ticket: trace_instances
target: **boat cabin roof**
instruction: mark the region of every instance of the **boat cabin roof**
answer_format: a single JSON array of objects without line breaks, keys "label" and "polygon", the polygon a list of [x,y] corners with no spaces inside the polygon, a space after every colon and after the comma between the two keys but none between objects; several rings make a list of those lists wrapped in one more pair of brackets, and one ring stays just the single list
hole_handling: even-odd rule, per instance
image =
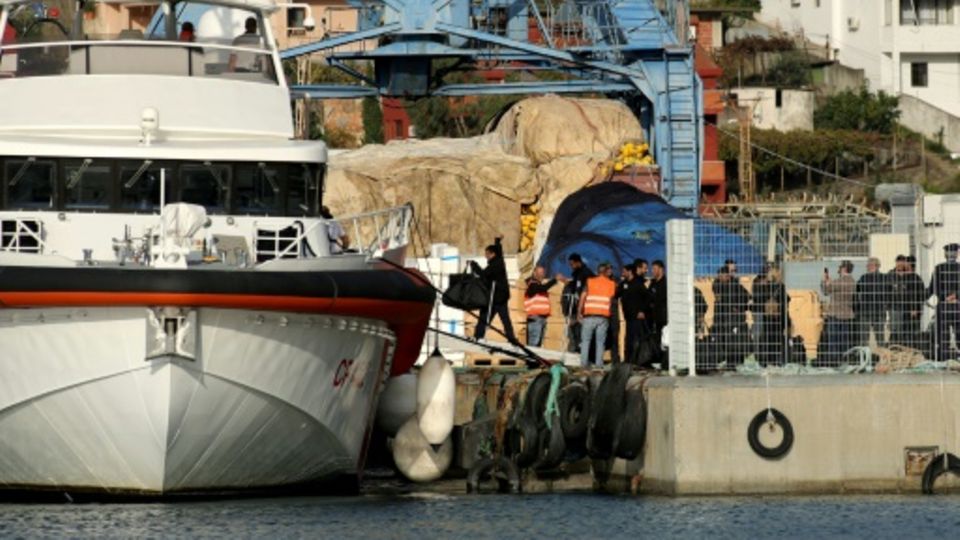
[{"label": "boat cabin roof", "polygon": [[[271,13],[280,8],[276,0],[203,0],[203,3],[218,6],[232,7],[267,13]],[[108,4],[140,6],[158,5],[165,2],[161,0],[87,0],[92,2]],[[35,3],[37,0],[0,0],[0,7]],[[182,3],[174,0],[169,3]]]}]

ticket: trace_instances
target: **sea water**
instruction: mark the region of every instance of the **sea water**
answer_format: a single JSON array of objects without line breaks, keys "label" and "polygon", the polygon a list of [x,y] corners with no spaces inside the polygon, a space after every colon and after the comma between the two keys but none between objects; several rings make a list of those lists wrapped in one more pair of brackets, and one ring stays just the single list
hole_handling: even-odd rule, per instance
[{"label": "sea water", "polygon": [[940,495],[781,497],[636,497],[589,494],[523,495],[451,495],[413,493],[387,496],[282,498],[143,504],[0,504],[0,537],[161,538],[378,538],[422,540],[440,538],[554,539],[677,538],[935,538],[960,538],[960,496]]}]

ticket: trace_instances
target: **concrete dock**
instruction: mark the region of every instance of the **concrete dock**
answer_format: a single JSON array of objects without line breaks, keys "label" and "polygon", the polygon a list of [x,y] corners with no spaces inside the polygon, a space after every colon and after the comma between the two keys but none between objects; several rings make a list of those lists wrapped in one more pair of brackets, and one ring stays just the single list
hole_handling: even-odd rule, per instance
[{"label": "concrete dock", "polygon": [[[906,493],[920,493],[922,473],[932,457],[941,452],[960,454],[960,373],[945,372],[920,374],[784,376],[713,376],[683,377],[653,376],[644,382],[647,405],[647,430],[643,454],[635,460],[582,461],[564,464],[555,478],[543,478],[529,471],[521,473],[524,492],[577,489],[676,495],[730,494]],[[464,370],[458,373],[457,425],[469,423],[479,402],[492,411],[496,411],[500,383],[491,377],[514,377],[522,371]],[[783,413],[792,426],[794,441],[788,453],[776,459],[763,458],[751,449],[747,433],[752,419],[769,406]],[[767,446],[776,446],[782,433],[762,428],[758,434]],[[946,474],[936,482],[937,492],[960,487],[960,482]]]}]

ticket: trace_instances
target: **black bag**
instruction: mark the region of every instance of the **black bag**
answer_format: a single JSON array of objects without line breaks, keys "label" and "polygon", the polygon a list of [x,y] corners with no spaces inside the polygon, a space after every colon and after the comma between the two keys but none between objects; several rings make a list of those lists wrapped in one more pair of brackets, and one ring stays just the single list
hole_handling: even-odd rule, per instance
[{"label": "black bag", "polygon": [[442,296],[442,303],[447,306],[463,310],[486,309],[490,301],[490,291],[480,278],[470,273],[454,274],[449,276],[450,285]]}]

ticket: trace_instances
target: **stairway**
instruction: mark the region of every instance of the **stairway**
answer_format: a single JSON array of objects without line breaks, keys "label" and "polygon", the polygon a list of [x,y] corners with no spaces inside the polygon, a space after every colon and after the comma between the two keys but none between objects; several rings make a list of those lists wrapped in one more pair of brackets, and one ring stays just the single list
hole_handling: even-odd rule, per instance
[{"label": "stairway", "polygon": [[[656,161],[660,165],[663,178],[662,192],[666,200],[676,207],[688,210],[696,210],[699,197],[702,129],[702,84],[695,70],[692,48],[682,43],[673,31],[674,25],[663,16],[653,0],[599,0],[587,3],[597,16],[584,18],[584,23],[593,27],[590,31],[597,52],[610,62],[633,67],[645,73],[657,96],[647,96],[653,106],[650,130]],[[676,16],[688,21],[686,13],[671,12]]]}]

